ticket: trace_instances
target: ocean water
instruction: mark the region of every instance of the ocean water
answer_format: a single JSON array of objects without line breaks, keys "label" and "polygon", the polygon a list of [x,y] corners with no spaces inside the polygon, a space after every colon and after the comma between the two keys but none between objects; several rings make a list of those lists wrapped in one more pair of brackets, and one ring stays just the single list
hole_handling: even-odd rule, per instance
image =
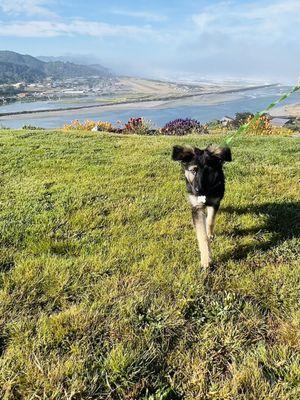
[{"label": "ocean water", "polygon": [[[159,127],[172,120],[178,118],[194,118],[203,123],[216,119],[220,119],[225,116],[234,116],[235,113],[248,111],[254,113],[262,110],[275,100],[290,88],[283,86],[259,89],[237,93],[238,98],[228,101],[224,101],[220,95],[220,100],[211,105],[207,104],[196,104],[192,97],[183,106],[181,101],[172,101],[170,106],[157,107],[153,108],[144,108],[140,105],[136,109],[133,104],[132,108],[111,110],[104,107],[101,111],[93,109],[87,110],[84,114],[76,116],[76,112],[71,111],[64,115],[56,115],[50,116],[45,113],[33,118],[30,114],[25,115],[16,119],[10,119],[6,117],[0,117],[0,125],[13,128],[19,128],[26,124],[29,124],[46,128],[55,128],[60,127],[74,119],[78,119],[82,121],[86,119],[111,121],[114,125],[118,121],[127,122],[130,117],[143,117],[147,120],[150,120],[155,127]],[[92,98],[78,99],[68,101],[56,101],[17,103],[0,107],[0,112],[9,112],[31,110],[66,108],[86,105],[97,104],[97,100]],[[300,93],[298,92],[289,97],[282,105],[287,104],[300,103]]]}]

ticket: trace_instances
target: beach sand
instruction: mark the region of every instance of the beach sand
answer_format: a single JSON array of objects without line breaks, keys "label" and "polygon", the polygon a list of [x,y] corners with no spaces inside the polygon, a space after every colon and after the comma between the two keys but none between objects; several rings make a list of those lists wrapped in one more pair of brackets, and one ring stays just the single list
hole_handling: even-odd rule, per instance
[{"label": "beach sand", "polygon": [[291,104],[293,105],[288,105],[276,108],[271,111],[270,114],[275,117],[293,117],[300,118],[300,104]]}]

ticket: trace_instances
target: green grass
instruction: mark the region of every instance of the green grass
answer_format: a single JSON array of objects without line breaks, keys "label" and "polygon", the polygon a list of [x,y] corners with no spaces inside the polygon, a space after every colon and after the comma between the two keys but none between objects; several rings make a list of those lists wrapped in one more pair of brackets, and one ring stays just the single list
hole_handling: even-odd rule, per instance
[{"label": "green grass", "polygon": [[181,399],[254,399],[296,400],[300,398],[300,359],[299,170],[299,140],[293,138],[267,137],[237,139],[232,148],[234,161],[226,166],[227,190],[218,218],[213,253],[217,269],[211,276],[201,271],[198,250],[180,166],[170,160],[172,145],[186,143],[202,146],[220,142],[221,137],[138,137],[90,133],[0,131],[0,230],[0,397],[4,399],[143,399],[154,400]]}]

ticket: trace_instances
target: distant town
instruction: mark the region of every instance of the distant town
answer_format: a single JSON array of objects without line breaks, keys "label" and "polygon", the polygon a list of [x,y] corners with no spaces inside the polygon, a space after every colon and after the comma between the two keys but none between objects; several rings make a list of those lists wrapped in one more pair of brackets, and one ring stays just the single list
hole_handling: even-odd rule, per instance
[{"label": "distant town", "polygon": [[106,96],[119,89],[118,81],[114,74],[106,68],[98,64],[88,65],[81,65],[68,61],[62,61],[58,59],[42,57],[41,59],[9,51],[0,51],[0,105],[7,104],[17,101],[27,101],[58,100],[64,98],[90,96]]},{"label": "distant town", "polygon": [[43,82],[29,83],[23,81],[11,84],[0,84],[0,105],[7,104],[18,101],[30,101],[57,100],[72,98],[77,98],[89,96],[101,96],[105,97],[110,95],[115,92],[122,91],[122,85],[116,78],[112,77],[98,78],[100,77],[82,78],[70,78],[62,80],[58,80],[47,77]]}]

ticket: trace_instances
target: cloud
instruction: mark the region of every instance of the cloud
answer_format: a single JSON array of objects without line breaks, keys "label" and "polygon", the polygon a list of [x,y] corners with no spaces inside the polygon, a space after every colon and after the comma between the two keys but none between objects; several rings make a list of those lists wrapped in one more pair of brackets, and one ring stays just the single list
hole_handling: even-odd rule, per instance
[{"label": "cloud", "polygon": [[246,1],[231,0],[227,1],[210,2],[206,7],[199,7],[200,11],[190,16],[190,26],[185,25],[174,39],[177,47],[177,53],[185,55],[180,59],[174,54],[169,53],[173,58],[173,64],[178,70],[187,71],[214,76],[248,76],[271,77],[275,80],[285,81],[295,78],[299,73],[300,57],[299,53],[300,29],[300,0],[256,0]]},{"label": "cloud", "polygon": [[21,15],[27,14],[25,15],[36,16],[34,15],[41,16],[54,17],[57,15],[48,9],[49,3],[52,3],[52,1],[46,0],[0,0],[0,7],[4,13],[14,15]]},{"label": "cloud", "polygon": [[154,22],[162,22],[167,20],[167,17],[163,15],[151,13],[146,11],[132,11],[119,9],[115,9],[111,11],[111,12],[116,15],[126,16],[141,19],[145,19],[143,20]]},{"label": "cloud", "polygon": [[155,39],[159,39],[161,35],[157,35],[150,27],[141,27],[126,25],[113,25],[101,22],[90,21],[79,19],[66,23],[67,22],[45,21],[34,21],[2,23],[0,25],[0,36],[25,37],[31,37],[46,38],[67,35],[67,36],[82,35],[97,37],[132,37],[139,40],[145,37],[149,36]]},{"label": "cloud", "polygon": [[[94,41],[87,39],[93,37],[111,39],[103,42],[103,56],[123,69],[127,66],[127,72],[140,70],[147,71],[161,70],[211,76],[254,76],[292,77],[299,75],[300,55],[299,51],[300,33],[300,0],[205,0],[201,1],[188,0],[184,3],[176,1],[164,17],[161,7],[152,8],[157,1],[151,2],[151,8],[136,11],[123,8],[119,0],[120,8],[106,9],[103,15],[111,14],[123,16],[125,18],[114,18],[116,22],[97,21],[94,17],[85,16],[83,7],[76,8],[76,0],[72,9],[73,17],[67,16],[61,0],[0,0],[0,7],[6,14],[0,22],[0,36],[17,38],[15,42],[23,43],[21,38],[57,38],[63,45],[65,37],[85,38],[83,51],[94,51]],[[67,41],[70,50],[80,51],[77,41]],[[45,48],[58,42],[44,40]],[[53,17],[52,9],[56,9],[60,16]],[[91,9],[87,9],[86,15],[90,15]],[[117,60],[122,57],[121,67]],[[150,23],[168,21],[164,24]]]},{"label": "cloud", "polygon": [[218,15],[217,17],[215,14],[208,12],[202,12],[201,14],[195,15],[192,18],[196,25],[197,25],[198,31],[199,32],[205,32],[211,25],[214,21],[218,19]]},{"label": "cloud", "polygon": [[287,35],[287,31],[295,28],[300,22],[300,0],[275,0],[271,2],[265,0],[263,1],[254,1],[242,4],[238,1],[221,2],[216,4],[207,6],[198,14],[193,15],[192,20],[197,28],[198,33],[212,34],[217,33],[239,37],[240,34],[243,39],[246,35],[251,38],[267,38],[268,41],[282,37]]}]

